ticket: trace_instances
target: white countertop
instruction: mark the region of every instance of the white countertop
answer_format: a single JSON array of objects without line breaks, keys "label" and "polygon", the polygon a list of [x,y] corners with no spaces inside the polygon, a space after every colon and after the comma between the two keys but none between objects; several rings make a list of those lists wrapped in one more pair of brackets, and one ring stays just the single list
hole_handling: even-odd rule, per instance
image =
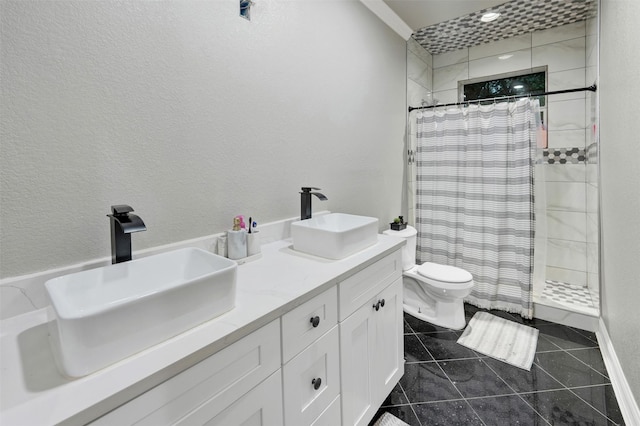
[{"label": "white countertop", "polygon": [[29,312],[0,322],[0,356],[1,378],[0,401],[0,422],[1,426],[54,424],[62,422],[84,423],[112,409],[234,342],[322,292],[338,282],[399,248],[405,240],[379,234],[377,244],[342,260],[329,260],[296,252],[291,249],[291,240],[282,240],[262,246],[262,257],[238,267],[236,308],[223,315],[88,376],[76,379],[65,378],[57,371],[48,340],[47,317],[46,309]]}]

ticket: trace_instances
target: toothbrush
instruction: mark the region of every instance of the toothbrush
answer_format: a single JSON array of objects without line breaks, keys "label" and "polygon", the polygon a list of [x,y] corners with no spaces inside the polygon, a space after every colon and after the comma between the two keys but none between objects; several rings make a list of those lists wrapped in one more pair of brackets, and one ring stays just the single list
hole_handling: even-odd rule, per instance
[{"label": "toothbrush", "polygon": [[251,231],[253,224],[252,217],[249,217],[249,226],[248,233],[252,233],[252,229]]}]

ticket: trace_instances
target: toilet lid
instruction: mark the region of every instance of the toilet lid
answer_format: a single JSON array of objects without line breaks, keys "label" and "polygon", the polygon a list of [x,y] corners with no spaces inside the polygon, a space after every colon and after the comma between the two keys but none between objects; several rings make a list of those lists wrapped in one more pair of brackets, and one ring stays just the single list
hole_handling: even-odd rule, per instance
[{"label": "toilet lid", "polygon": [[472,275],[467,271],[457,267],[427,262],[418,267],[417,271],[421,276],[442,282],[457,283],[467,283],[473,279]]}]

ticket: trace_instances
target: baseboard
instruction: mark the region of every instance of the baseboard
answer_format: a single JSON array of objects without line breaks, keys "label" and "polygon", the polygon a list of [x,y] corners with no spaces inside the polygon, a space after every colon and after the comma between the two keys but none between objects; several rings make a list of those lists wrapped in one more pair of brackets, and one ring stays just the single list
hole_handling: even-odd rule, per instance
[{"label": "baseboard", "polygon": [[599,318],[599,326],[596,334],[604,362],[608,373],[623,417],[627,425],[640,425],[640,410],[635,400],[617,357],[606,327],[602,318]]}]

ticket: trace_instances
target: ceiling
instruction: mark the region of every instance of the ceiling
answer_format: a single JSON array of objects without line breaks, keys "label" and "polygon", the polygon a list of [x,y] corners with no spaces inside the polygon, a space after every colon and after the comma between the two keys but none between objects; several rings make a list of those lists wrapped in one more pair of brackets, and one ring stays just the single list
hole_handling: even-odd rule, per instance
[{"label": "ceiling", "polygon": [[452,19],[457,17],[505,3],[505,0],[383,0],[408,26],[415,30]]},{"label": "ceiling", "polygon": [[[414,30],[412,37],[432,54],[438,54],[508,38],[531,32],[568,24],[586,19],[596,14],[597,0],[503,0],[384,0],[387,5],[408,25]],[[480,21],[482,14],[489,11],[500,12],[501,16],[495,21],[486,24]]]}]

